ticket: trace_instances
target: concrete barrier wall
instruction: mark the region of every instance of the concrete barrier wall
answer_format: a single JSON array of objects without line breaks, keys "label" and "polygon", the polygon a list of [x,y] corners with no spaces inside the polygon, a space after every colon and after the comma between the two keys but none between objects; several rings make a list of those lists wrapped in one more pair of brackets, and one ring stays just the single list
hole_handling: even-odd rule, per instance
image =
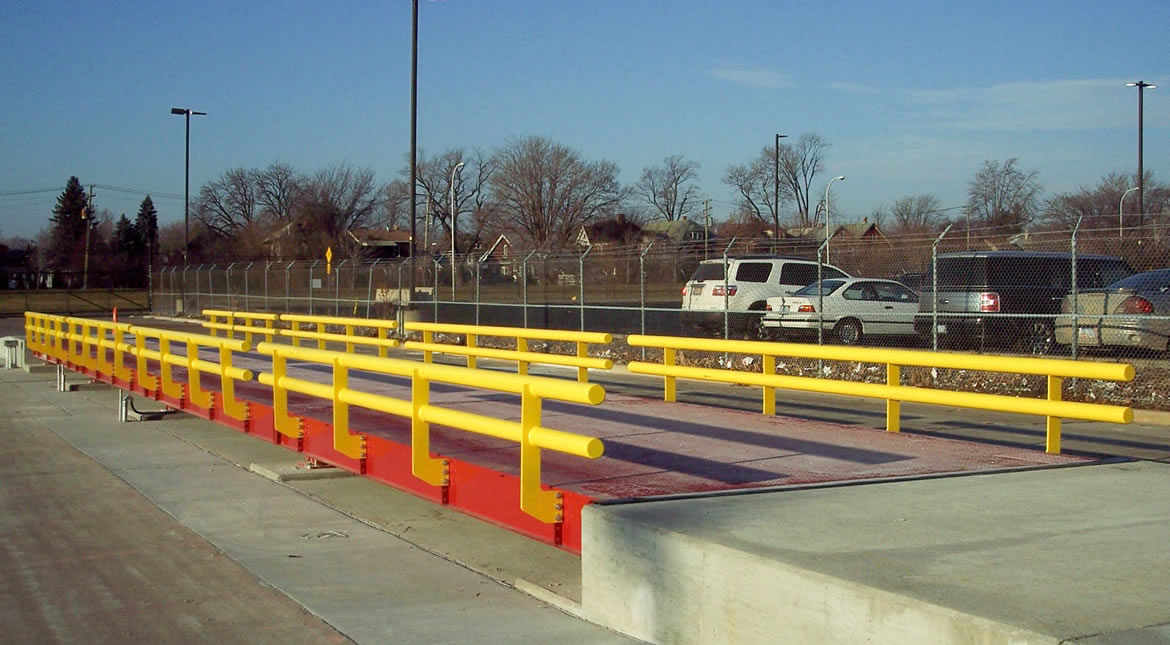
[{"label": "concrete barrier wall", "polygon": [[867,586],[804,569],[784,562],[780,553],[753,553],[642,523],[621,511],[629,506],[592,506],[584,508],[582,518],[582,612],[588,619],[651,643],[690,644],[734,643],[738,644],[815,643],[821,644],[894,643],[902,645],[950,643],[989,645],[1028,643],[1058,643],[1057,639]]}]

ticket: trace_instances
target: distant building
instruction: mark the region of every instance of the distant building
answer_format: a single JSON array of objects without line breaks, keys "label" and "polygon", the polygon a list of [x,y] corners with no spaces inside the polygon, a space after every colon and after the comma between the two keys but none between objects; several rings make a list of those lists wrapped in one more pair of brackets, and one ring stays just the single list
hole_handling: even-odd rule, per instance
[{"label": "distant building", "polygon": [[701,224],[693,221],[684,216],[677,220],[654,220],[643,226],[644,235],[643,240],[664,243],[677,248],[695,248],[701,251],[705,243],[710,244],[717,240],[714,230],[705,227]]},{"label": "distant building", "polygon": [[617,247],[634,246],[640,241],[644,233],[643,227],[627,219],[625,214],[619,213],[615,217],[597,221],[582,226],[575,240],[577,246],[588,247],[598,247],[602,250],[606,247]]},{"label": "distant building", "polygon": [[359,229],[348,231],[349,235],[362,251],[362,256],[369,259],[392,259],[409,257],[411,253],[411,238],[410,231],[395,229]]}]

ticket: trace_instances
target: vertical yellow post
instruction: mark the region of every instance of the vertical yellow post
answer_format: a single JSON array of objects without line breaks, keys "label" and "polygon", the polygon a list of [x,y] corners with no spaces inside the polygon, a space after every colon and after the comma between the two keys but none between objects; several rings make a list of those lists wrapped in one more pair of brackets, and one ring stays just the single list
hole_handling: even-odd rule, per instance
[{"label": "vertical yellow post", "polygon": [[273,319],[270,318],[265,320],[264,326],[265,330],[264,334],[266,342],[273,342],[275,334],[275,323]]},{"label": "vertical yellow post", "polygon": [[[299,322],[294,321],[290,321],[290,325],[291,331],[295,332],[300,330]],[[292,345],[299,347],[301,344],[301,337],[293,335],[292,340]]]},{"label": "vertical yellow post", "polygon": [[147,360],[145,355],[146,347],[146,336],[140,331],[135,330],[133,333],[135,337],[136,347],[137,369],[136,373],[138,384],[142,386],[145,390],[157,392],[159,388],[159,383],[157,378],[149,373]]},{"label": "vertical yellow post", "polygon": [[[517,374],[522,375],[527,375],[528,373],[529,362],[521,359],[522,360],[518,360],[517,370]],[[517,337],[516,342],[516,350],[519,352],[526,352],[528,349],[527,339],[521,337]]]},{"label": "vertical yellow post", "polygon": [[412,475],[433,486],[449,486],[449,464],[447,459],[433,459],[430,455],[430,446],[429,423],[422,419],[422,410],[429,405],[429,382],[419,368],[412,371],[412,408],[411,433]]},{"label": "vertical yellow post", "polygon": [[[676,379],[672,376],[664,376],[664,401],[671,402],[676,401]],[[676,350],[672,348],[663,348],[663,366],[674,366],[676,363]]]},{"label": "vertical yellow post", "polygon": [[[317,323],[317,333],[323,335],[326,331],[326,325],[323,323]],[[318,349],[323,350],[327,348],[326,343],[323,337],[318,337]]]},{"label": "vertical yellow post", "polygon": [[293,439],[301,438],[303,430],[303,420],[298,416],[291,416],[288,412],[288,399],[287,390],[280,384],[286,374],[286,359],[277,350],[272,354],[273,398],[274,426],[277,431]]},{"label": "vertical yellow post", "polygon": [[528,385],[524,385],[521,397],[521,462],[520,466],[521,510],[546,523],[554,523],[563,521],[563,495],[558,491],[544,491],[541,487],[541,453],[540,448],[530,443],[530,432],[541,425],[541,401],[539,397],[531,393]]},{"label": "vertical yellow post", "polygon": [[[775,415],[775,388],[764,386],[762,389],[762,398],[763,414],[772,416]],[[763,360],[762,371],[764,375],[770,375],[775,374],[776,370],[775,363],[775,356],[769,355],[762,355]]]},{"label": "vertical yellow post", "polygon": [[347,324],[345,327],[345,334],[347,338],[345,345],[345,349],[346,353],[353,353],[354,349],[354,343],[347,339],[353,338],[354,332],[354,326]]},{"label": "vertical yellow post", "polygon": [[225,335],[230,339],[234,339],[234,332],[235,320],[233,315],[229,313],[230,314],[225,315],[225,321],[228,326],[226,330]]},{"label": "vertical yellow post", "polygon": [[366,446],[364,434],[351,434],[349,430],[349,405],[342,400],[342,392],[348,388],[348,368],[341,363],[340,359],[334,358],[333,363],[333,428],[334,448],[343,455],[356,459],[364,459],[366,455]]},{"label": "vertical yellow post", "polygon": [[246,342],[250,345],[252,344],[252,331],[254,324],[253,319],[249,317],[244,319],[244,338]]},{"label": "vertical yellow post", "polygon": [[191,402],[200,407],[209,410],[213,408],[212,395],[201,387],[201,374],[195,364],[198,359],[198,345],[193,341],[189,340],[186,344],[186,365],[188,373],[188,392]]},{"label": "vertical yellow post", "polygon": [[[385,341],[388,337],[388,329],[385,327],[377,327],[377,338],[381,341]],[[383,358],[387,356],[387,348],[385,344],[379,344],[377,350],[378,356]]]},{"label": "vertical yellow post", "polygon": [[162,383],[161,388],[162,392],[182,402],[185,398],[183,384],[175,381],[173,375],[173,371],[171,363],[167,360],[170,355],[170,341],[164,337],[159,338],[160,367],[161,379]]},{"label": "vertical yellow post", "polygon": [[[209,335],[214,336],[218,336],[218,330],[214,326],[209,328]],[[214,324],[218,322],[218,316],[210,314],[208,314],[209,321]]]},{"label": "vertical yellow post", "polygon": [[247,403],[237,399],[234,392],[234,380],[228,374],[232,366],[232,351],[224,345],[219,346],[219,362],[222,367],[221,376],[221,393],[222,403],[225,414],[238,420],[245,421],[249,418],[249,408]]},{"label": "vertical yellow post", "polygon": [[[1061,419],[1058,417],[1048,416],[1046,419],[1046,452],[1049,454],[1061,454]],[[1063,379],[1059,377],[1049,375],[1047,378],[1047,399],[1050,401],[1058,401],[1062,400],[1062,391]]]},{"label": "vertical yellow post", "polygon": [[112,364],[106,361],[106,349],[104,346],[107,328],[101,325],[94,325],[95,335],[95,372],[109,376],[112,374]]},{"label": "vertical yellow post", "polygon": [[[422,333],[423,339],[423,343],[428,345],[434,342],[434,337],[433,332],[425,330]],[[428,364],[433,362],[433,352],[428,350],[424,350],[423,355],[423,362]]]},{"label": "vertical yellow post", "polygon": [[[584,358],[588,357],[588,345],[584,342],[578,341],[576,344],[576,353],[577,357]],[[584,383],[588,382],[588,367],[577,367],[578,377],[578,382]]]},{"label": "vertical yellow post", "polygon": [[[900,401],[893,399],[886,399],[886,408],[887,432],[894,433],[900,432]],[[887,364],[887,385],[893,387],[900,387],[900,366],[892,364]]]},{"label": "vertical yellow post", "polygon": [[[477,345],[477,335],[469,333],[466,336],[466,346],[469,348],[475,348]],[[469,353],[466,358],[466,366],[473,369],[477,367],[476,357]]]}]

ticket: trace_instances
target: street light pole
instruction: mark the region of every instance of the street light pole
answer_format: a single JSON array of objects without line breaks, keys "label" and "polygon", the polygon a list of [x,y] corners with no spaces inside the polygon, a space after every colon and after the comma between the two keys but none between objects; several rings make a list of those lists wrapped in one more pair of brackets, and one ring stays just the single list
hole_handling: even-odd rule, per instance
[{"label": "street light pole", "polygon": [[775,134],[775,141],[774,172],[774,205],[776,217],[775,222],[774,241],[779,239],[779,225],[778,221],[779,211],[779,156],[780,138],[787,138],[787,135]]},{"label": "street light pole", "polygon": [[1140,80],[1136,82],[1126,84],[1127,87],[1138,87],[1138,160],[1137,181],[1139,192],[1139,240],[1141,236],[1144,223],[1144,190],[1142,190],[1144,182],[1143,161],[1143,95],[1144,89],[1148,88],[1152,89],[1158,86]]},{"label": "street light pole", "polygon": [[828,241],[832,234],[829,229],[830,215],[830,201],[829,203],[830,188],[833,182],[839,180],[845,180],[845,176],[837,176],[830,180],[826,185],[824,202],[825,206],[825,262],[829,264],[829,252]]},{"label": "street light pole", "polygon": [[415,294],[415,268],[416,224],[417,160],[417,89],[418,33],[418,15],[419,5],[418,0],[412,0],[412,34],[410,132],[410,200],[409,205],[410,227],[410,244],[409,248],[410,276],[409,284],[410,294],[408,302],[412,305]]},{"label": "street light pole", "polygon": [[1123,205],[1126,196],[1131,192],[1139,190],[1139,187],[1132,187],[1123,192],[1122,196],[1119,203],[1119,239],[1123,239]]},{"label": "street light pole", "polygon": [[190,117],[193,115],[206,115],[206,113],[192,110],[189,108],[176,108],[171,108],[171,114],[185,116],[186,124],[185,151],[185,178],[184,201],[184,240],[183,259],[184,265],[188,265],[189,243],[189,181],[190,137]]},{"label": "street light pole", "polygon": [[456,244],[457,228],[457,210],[455,200],[455,180],[458,173],[465,164],[465,162],[461,161],[456,164],[452,170],[449,186],[449,205],[451,224],[451,255],[452,277],[452,294],[454,299],[457,277],[457,265],[456,258],[457,248]]}]

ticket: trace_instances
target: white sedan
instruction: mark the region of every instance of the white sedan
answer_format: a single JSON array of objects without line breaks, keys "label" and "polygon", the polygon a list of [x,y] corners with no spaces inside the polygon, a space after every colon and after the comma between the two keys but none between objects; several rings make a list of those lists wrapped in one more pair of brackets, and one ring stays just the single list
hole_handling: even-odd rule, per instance
[{"label": "white sedan", "polygon": [[859,344],[865,336],[913,336],[915,332],[913,326],[914,317],[918,310],[918,295],[911,289],[896,281],[870,278],[851,278],[847,279],[831,279],[809,285],[789,295],[767,298],[765,314],[761,322],[761,330],[766,337],[778,337],[788,334],[815,335],[818,326],[822,326],[824,337],[848,345]]}]

